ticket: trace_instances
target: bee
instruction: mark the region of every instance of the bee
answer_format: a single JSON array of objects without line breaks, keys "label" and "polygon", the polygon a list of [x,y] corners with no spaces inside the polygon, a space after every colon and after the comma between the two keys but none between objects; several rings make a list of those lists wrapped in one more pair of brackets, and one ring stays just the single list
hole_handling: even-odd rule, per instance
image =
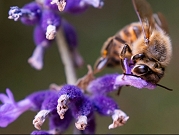
[{"label": "bee", "polygon": [[[131,73],[130,75],[139,77],[153,84],[157,84],[164,75],[165,69],[169,63],[171,59],[172,53],[172,47],[170,38],[168,34],[168,26],[164,16],[163,17],[162,13],[153,14],[150,4],[145,0],[132,0],[133,6],[140,22],[134,22],[126,26],[119,31],[113,36],[108,38],[104,44],[101,50],[101,56],[96,62],[94,66],[94,72],[96,73],[100,71],[105,67],[114,67],[121,66],[125,75],[125,70],[123,62],[126,57],[132,66]],[[170,90],[164,86],[161,86],[167,89]]]}]

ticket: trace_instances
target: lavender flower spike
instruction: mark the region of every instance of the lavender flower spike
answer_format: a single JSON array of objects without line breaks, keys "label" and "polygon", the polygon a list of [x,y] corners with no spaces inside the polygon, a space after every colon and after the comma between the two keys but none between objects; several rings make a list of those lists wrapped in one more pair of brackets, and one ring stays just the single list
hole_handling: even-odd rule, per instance
[{"label": "lavender flower spike", "polygon": [[6,89],[7,96],[4,94],[0,94],[0,100],[3,104],[4,105],[0,105],[0,127],[5,127],[7,126],[18,118],[22,113],[26,111],[30,108],[32,107],[32,105],[29,99],[25,99],[20,101],[16,103],[13,96],[12,91],[11,93],[10,89]]}]

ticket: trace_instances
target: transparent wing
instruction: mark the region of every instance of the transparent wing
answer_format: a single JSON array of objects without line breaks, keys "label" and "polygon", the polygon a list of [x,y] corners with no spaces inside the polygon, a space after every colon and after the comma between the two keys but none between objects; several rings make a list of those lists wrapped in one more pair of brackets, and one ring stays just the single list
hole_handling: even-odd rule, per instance
[{"label": "transparent wing", "polygon": [[158,12],[159,13],[153,14],[153,17],[157,25],[163,30],[167,33],[169,33],[168,24],[166,20],[164,15],[162,13]]},{"label": "transparent wing", "polygon": [[155,22],[154,22],[152,9],[149,3],[145,0],[132,0],[134,8],[135,11],[137,15],[142,26],[144,37],[147,43],[148,41],[149,43],[149,39],[152,32],[155,26]]}]

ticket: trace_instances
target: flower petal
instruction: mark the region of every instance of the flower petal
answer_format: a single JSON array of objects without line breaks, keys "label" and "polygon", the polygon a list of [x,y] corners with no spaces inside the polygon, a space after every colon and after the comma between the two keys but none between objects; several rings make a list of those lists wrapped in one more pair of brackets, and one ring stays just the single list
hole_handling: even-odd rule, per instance
[{"label": "flower petal", "polygon": [[15,105],[10,103],[6,103],[0,106],[0,127],[5,127],[7,126],[14,121],[24,112],[31,108],[32,104],[31,103],[28,99],[25,99],[21,101],[16,103]]},{"label": "flower petal", "polygon": [[116,83],[116,77],[120,74],[108,74],[97,78],[89,83],[88,88],[87,86],[87,91],[94,94],[105,94],[114,90],[115,90],[114,86]]},{"label": "flower petal", "polygon": [[44,9],[42,14],[41,21],[41,26],[45,33],[46,33],[47,29],[48,26],[51,25],[55,26],[56,27],[56,31],[57,31],[61,24],[61,20],[60,16],[56,13],[52,11],[48,10],[46,10]]},{"label": "flower petal", "polygon": [[33,25],[39,22],[41,16],[42,10],[39,5],[35,2],[31,2],[25,5],[21,8],[22,13],[21,22],[27,25]]},{"label": "flower petal", "polygon": [[91,100],[92,100],[94,106],[97,112],[101,114],[101,115],[110,116],[114,111],[115,110],[119,108],[116,102],[111,98],[104,95],[94,95],[96,96],[92,96]]},{"label": "flower petal", "polygon": [[63,116],[69,108],[71,111],[73,116],[77,121],[77,128],[80,124],[83,128],[80,128],[80,130],[84,130],[86,126],[85,125],[86,121],[83,121],[83,119],[81,124],[81,118],[86,118],[88,119],[93,113],[93,108],[90,100],[83,94],[81,89],[73,85],[64,85],[60,91],[59,92],[59,96],[57,110],[60,116],[63,118]]},{"label": "flower petal", "polygon": [[119,87],[127,85],[135,87],[141,89],[143,88],[152,89],[156,88],[156,85],[149,83],[142,79],[138,77],[126,75],[118,75],[120,76],[116,77],[115,86]]}]

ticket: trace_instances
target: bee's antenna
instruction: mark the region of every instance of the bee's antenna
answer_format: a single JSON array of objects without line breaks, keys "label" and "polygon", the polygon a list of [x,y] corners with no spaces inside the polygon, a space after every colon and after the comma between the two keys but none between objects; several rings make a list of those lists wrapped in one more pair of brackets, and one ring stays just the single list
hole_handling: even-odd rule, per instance
[{"label": "bee's antenna", "polygon": [[165,86],[159,84],[155,84],[158,86],[170,91],[173,91],[173,89],[171,89]]}]

